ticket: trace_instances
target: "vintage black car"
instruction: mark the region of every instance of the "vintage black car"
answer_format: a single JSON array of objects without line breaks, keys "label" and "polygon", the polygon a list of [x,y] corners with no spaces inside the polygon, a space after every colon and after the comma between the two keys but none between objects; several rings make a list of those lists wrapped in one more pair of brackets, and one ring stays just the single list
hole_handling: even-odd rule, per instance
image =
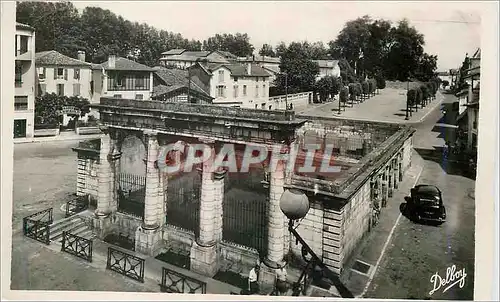
[{"label": "vintage black car", "polygon": [[406,210],[410,217],[411,217],[418,221],[429,221],[441,224],[446,221],[446,210],[442,198],[442,193],[436,186],[430,185],[418,185],[411,189],[411,196],[406,196],[405,199],[407,203]]}]

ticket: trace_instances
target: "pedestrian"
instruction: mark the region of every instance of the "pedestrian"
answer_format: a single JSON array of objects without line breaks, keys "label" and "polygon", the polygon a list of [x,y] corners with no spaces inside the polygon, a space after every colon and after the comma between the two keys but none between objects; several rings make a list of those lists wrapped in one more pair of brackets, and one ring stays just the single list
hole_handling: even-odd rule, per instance
[{"label": "pedestrian", "polygon": [[248,286],[249,294],[251,295],[255,294],[259,292],[258,281],[258,276],[260,269],[260,267],[257,263],[251,270],[249,273],[248,282]]},{"label": "pedestrian", "polygon": [[278,295],[284,295],[288,290],[288,286],[286,282],[287,276],[287,272],[285,268],[285,265],[282,265],[281,267],[277,269],[276,276],[276,288]]}]

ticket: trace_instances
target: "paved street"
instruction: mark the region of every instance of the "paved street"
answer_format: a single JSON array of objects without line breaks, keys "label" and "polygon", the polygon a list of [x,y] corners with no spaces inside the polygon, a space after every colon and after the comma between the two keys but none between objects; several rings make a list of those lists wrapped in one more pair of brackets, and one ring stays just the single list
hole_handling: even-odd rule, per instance
[{"label": "paved street", "polygon": [[367,120],[396,123],[412,123],[423,118],[434,108],[439,105],[440,100],[444,97],[438,92],[436,99],[430,102],[427,106],[422,109],[418,108],[418,112],[413,112],[411,118],[407,121],[405,120],[406,112],[406,89],[400,89],[386,88],[379,91],[379,93],[361,103],[354,103],[352,107],[344,107],[340,115],[338,112],[339,106],[338,95],[335,101],[322,104],[312,104],[304,109],[298,110],[298,114],[310,116],[333,117],[347,119]]},{"label": "paved street", "polygon": [[[475,214],[474,198],[469,197],[474,189],[474,181],[468,177],[462,176],[462,172],[456,165],[448,164],[444,161],[423,155],[424,161],[424,169],[418,183],[437,185],[442,191],[447,213],[447,222],[438,227],[413,223],[402,216],[379,267],[365,297],[402,299],[415,298],[450,299],[473,299],[474,269],[474,236]],[[430,114],[423,123],[416,125],[417,131],[414,141],[415,148],[418,153],[429,154],[422,149],[432,149],[438,142],[442,146],[444,142],[439,132],[431,132],[437,121],[442,122],[441,113],[439,108]],[[431,296],[429,292],[435,287],[430,281],[431,276],[437,272],[444,280],[446,276],[446,268],[456,265],[457,271],[464,268],[467,275],[464,287],[460,288],[458,284],[443,293],[447,286],[443,286]],[[445,96],[445,103],[453,100],[453,96]],[[434,157],[439,158],[439,154],[435,153]]]},{"label": "paved street", "polygon": [[[448,122],[442,119],[438,105],[426,118],[422,123],[414,125],[417,129],[414,139],[416,154],[415,166],[419,160],[424,169],[418,182],[436,184],[443,192],[447,208],[448,220],[444,225],[438,227],[416,224],[401,216],[364,298],[399,298],[472,299],[473,291],[474,257],[474,201],[470,196],[474,187],[474,181],[460,174],[461,172],[455,165],[445,164],[439,150],[434,148],[444,145],[441,123]],[[76,155],[70,149],[79,143],[75,140],[19,144],[14,145],[14,191],[13,226],[15,231],[13,242],[12,288],[17,289],[115,290],[120,291],[158,291],[157,283],[150,280],[143,286],[120,276],[86,264],[71,257],[22,237],[21,231],[22,217],[48,207],[54,207],[54,219],[60,219],[64,213],[59,208],[75,190],[76,182]],[[430,281],[431,276],[437,272],[444,277],[446,268],[455,264],[458,270],[465,268],[467,276],[464,288],[454,287],[444,293],[442,288],[430,297],[429,292],[434,288]],[[385,227],[381,221],[378,228],[385,228],[381,235],[373,239],[368,240],[368,244],[377,244],[376,250],[381,250],[399,213],[399,203],[403,202],[404,191],[393,197],[393,203],[385,209],[394,213],[385,215],[391,219]],[[375,267],[379,253],[371,258],[368,255],[363,259]],[[444,103],[453,101],[453,97],[445,95]]]}]

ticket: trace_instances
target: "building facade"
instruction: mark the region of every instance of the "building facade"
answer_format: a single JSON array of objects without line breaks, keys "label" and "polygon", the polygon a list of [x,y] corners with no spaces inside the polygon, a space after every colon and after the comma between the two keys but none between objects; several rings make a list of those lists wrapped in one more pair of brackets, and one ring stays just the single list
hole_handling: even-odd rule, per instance
[{"label": "building facade", "polygon": [[338,60],[313,60],[318,64],[319,68],[319,73],[317,76],[316,80],[318,80],[322,78],[327,76],[340,77],[340,68],[338,64]]},{"label": "building facade", "polygon": [[16,23],[15,46],[15,77],[14,84],[15,88],[14,109],[14,138],[30,137],[34,137],[34,120],[36,73],[35,60],[35,29],[28,25]]},{"label": "building facade", "polygon": [[270,74],[264,69],[256,64],[248,63],[244,64],[238,63],[227,64],[209,63],[208,64],[198,63],[190,68],[190,72],[193,77],[197,77],[203,84],[204,89],[214,98],[213,103],[219,105],[247,108],[272,110],[274,108],[269,108],[268,102],[269,98]]},{"label": "building facade", "polygon": [[149,100],[153,92],[153,75],[154,69],[128,59],[111,55],[106,62],[99,64],[92,64],[92,83],[91,87],[92,95],[92,103],[99,103],[100,97],[111,97],[142,100]]},{"label": "building facade", "polygon": [[92,101],[92,91],[91,87],[92,77],[92,71],[90,63],[85,62],[85,52],[79,52],[78,59],[71,58],[53,50],[36,53],[37,85],[37,97],[47,93],[55,93],[61,96],[77,96]]},{"label": "building facade", "polygon": [[[79,157],[77,194],[97,200],[96,214],[92,222],[101,239],[112,232],[124,234],[134,241],[136,252],[155,256],[169,250],[187,254],[191,270],[212,277],[223,267],[232,267],[236,272],[247,271],[260,259],[262,268],[260,282],[274,285],[275,278],[272,267],[287,261],[289,271],[300,270],[294,263],[303,257],[301,247],[287,230],[288,222],[278,206],[285,190],[297,190],[306,194],[310,203],[310,210],[296,230],[327,267],[340,275],[364,236],[373,226],[379,211],[383,211],[411,163],[413,129],[405,126],[326,119],[307,122],[308,117],[295,116],[293,112],[263,112],[259,110],[175,103],[154,103],[155,109],[169,114],[166,120],[184,118],[188,123],[160,122],[151,113],[146,119],[143,111],[153,105],[133,100],[103,99],[99,107],[105,111],[113,110],[115,114],[107,115],[103,122],[109,127],[103,138],[83,144],[75,150]],[[244,146],[249,143],[267,144],[284,140],[290,142],[290,150],[304,150],[304,144],[315,142],[325,146],[332,143],[338,171],[326,174],[316,171],[308,173],[286,170],[282,167],[267,173],[265,165],[238,181],[238,174],[225,171],[211,171],[203,165],[190,173],[162,177],[158,167],[160,146],[181,140],[186,144],[203,143],[214,152],[220,143],[230,142]],[[143,199],[138,214],[133,214],[125,206],[135,190]],[[140,181],[130,184],[123,175],[124,171],[140,173]],[[144,129],[131,128],[126,124],[140,120]],[[126,110],[126,118],[120,116],[120,110]],[[220,127],[229,123],[235,127]],[[241,155],[241,150],[236,148],[236,153]]]},{"label": "building facade", "polygon": [[227,52],[215,51],[188,51],[184,49],[173,49],[162,53],[160,60],[160,65],[164,67],[183,69],[186,69],[194,65],[199,61],[206,63],[228,64],[236,60],[236,56],[233,55]]}]

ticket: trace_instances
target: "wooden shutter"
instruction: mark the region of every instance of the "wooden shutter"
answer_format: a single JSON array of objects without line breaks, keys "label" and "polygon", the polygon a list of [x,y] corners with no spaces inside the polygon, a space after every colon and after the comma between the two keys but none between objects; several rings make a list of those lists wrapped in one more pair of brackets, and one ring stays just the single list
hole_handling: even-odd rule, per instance
[{"label": "wooden shutter", "polygon": [[67,80],[68,80],[68,69],[64,69],[64,79]]},{"label": "wooden shutter", "polygon": [[54,79],[57,79],[58,73],[58,68],[53,68],[54,72]]}]

